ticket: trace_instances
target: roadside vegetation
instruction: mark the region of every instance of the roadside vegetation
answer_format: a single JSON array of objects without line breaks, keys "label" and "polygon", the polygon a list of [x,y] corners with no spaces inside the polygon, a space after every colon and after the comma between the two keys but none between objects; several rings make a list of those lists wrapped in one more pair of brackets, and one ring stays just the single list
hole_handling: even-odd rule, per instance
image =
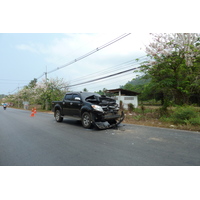
[{"label": "roadside vegetation", "polygon": [[153,126],[167,128],[179,129],[186,130],[196,131],[200,131],[200,107],[187,106],[182,106],[170,107],[164,110],[162,106],[147,106],[141,105],[137,107],[139,108],[130,108],[130,106],[128,110],[123,110],[125,114],[125,118],[124,123],[136,124],[140,125]]},{"label": "roadside vegetation", "polygon": [[[33,107],[36,107],[42,110],[46,110],[46,111],[51,109],[51,102],[53,101],[57,101],[61,100],[68,89],[68,85],[63,79],[56,78],[52,79],[44,79],[38,83],[37,79],[32,80],[29,84],[14,94],[13,95],[9,95],[1,99],[1,102],[5,101],[15,108],[24,108],[29,109]],[[26,102],[28,102],[28,107],[25,106]]]}]

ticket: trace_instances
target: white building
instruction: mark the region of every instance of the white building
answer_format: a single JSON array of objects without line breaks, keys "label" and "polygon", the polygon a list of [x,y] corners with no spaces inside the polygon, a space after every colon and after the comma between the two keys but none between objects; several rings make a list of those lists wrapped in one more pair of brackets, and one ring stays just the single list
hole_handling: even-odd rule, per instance
[{"label": "white building", "polygon": [[119,89],[115,89],[107,90],[106,92],[115,94],[119,94],[115,96],[116,101],[120,106],[120,102],[121,100],[124,108],[124,109],[128,109],[128,104],[131,103],[133,104],[136,109],[138,106],[138,95],[141,93],[134,92],[129,90],[125,90],[120,88]]}]

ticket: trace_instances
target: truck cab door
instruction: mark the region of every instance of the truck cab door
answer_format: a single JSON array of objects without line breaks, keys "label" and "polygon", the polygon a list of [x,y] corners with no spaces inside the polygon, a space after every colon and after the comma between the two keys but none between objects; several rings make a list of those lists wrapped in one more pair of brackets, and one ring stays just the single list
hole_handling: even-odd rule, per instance
[{"label": "truck cab door", "polygon": [[77,94],[73,94],[73,96],[71,102],[71,106],[70,104],[71,108],[71,115],[77,117],[77,116],[80,117],[80,112],[82,104],[81,97]]},{"label": "truck cab door", "polygon": [[66,115],[71,115],[71,108],[72,94],[66,94],[64,99],[63,102],[63,114]]}]

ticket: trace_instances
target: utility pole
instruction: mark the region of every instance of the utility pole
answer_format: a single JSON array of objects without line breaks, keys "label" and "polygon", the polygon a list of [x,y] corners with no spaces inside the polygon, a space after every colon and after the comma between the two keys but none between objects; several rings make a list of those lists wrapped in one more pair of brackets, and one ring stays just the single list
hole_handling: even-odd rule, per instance
[{"label": "utility pole", "polygon": [[[47,87],[47,66],[46,66],[45,79],[46,89]],[[47,97],[46,95],[45,106],[45,110],[48,110],[48,104]]]},{"label": "utility pole", "polygon": [[46,83],[47,81],[47,65],[46,68],[45,77]]},{"label": "utility pole", "polygon": [[18,109],[19,107],[19,83],[18,85]]}]

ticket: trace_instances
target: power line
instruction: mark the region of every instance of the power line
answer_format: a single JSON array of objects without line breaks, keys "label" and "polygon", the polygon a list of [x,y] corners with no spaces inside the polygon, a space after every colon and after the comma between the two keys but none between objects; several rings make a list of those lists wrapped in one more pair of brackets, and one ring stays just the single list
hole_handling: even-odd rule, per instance
[{"label": "power line", "polygon": [[[74,82],[78,80],[88,78],[97,74],[99,75],[104,74],[110,72],[112,72],[114,70],[116,71],[117,70],[126,68],[131,66],[132,65],[136,64],[137,62],[135,58],[134,60],[133,58],[132,60],[124,62],[115,66],[102,70],[92,73],[91,74],[76,78],[70,81],[73,82]],[[145,56],[144,56],[137,58],[137,59],[141,59],[142,58],[141,62],[142,61],[147,57]]]},{"label": "power line", "polygon": [[[90,87],[95,88],[97,89],[97,87],[104,88],[105,86],[105,88],[109,86],[107,85],[112,85],[116,83],[118,83],[118,87],[119,86],[123,78],[124,81],[125,77],[129,77],[129,79],[127,79],[127,81],[133,78],[133,72],[131,71],[127,72],[125,73],[127,74],[122,74],[118,75],[117,79],[115,76],[108,78],[108,80],[104,80],[104,79],[96,81],[95,83],[92,82],[84,84],[82,85],[86,85],[88,86],[87,87],[92,88]],[[75,85],[73,88],[76,87]],[[83,86],[84,87],[86,87],[87,86]],[[76,86],[79,87],[81,86]]]},{"label": "power line", "polygon": [[[55,69],[48,72],[46,73],[49,74],[63,68],[68,66],[87,57],[108,46],[118,41],[131,34],[132,33],[126,33],[109,42],[89,52],[84,55],[79,57],[68,63],[62,66],[58,67]],[[41,78],[44,74],[44,73],[39,77],[37,79]]]},{"label": "power line", "polygon": [[93,82],[104,79],[112,77],[118,75],[131,71],[137,69],[141,67],[135,67],[137,68],[133,68],[123,71],[109,75],[99,78],[94,79],[89,81],[87,81],[80,83],[72,85],[67,86],[70,87],[81,85],[88,83]]},{"label": "power line", "polygon": [[[16,86],[16,83],[7,83],[3,82],[5,83],[0,82],[1,85],[5,85],[6,83],[6,85],[11,84],[15,84]],[[25,83],[19,83],[22,84],[27,84]],[[17,83],[18,83],[18,82],[17,81]]]},{"label": "power line", "polygon": [[0,81],[29,81],[27,80],[17,80],[5,79],[0,79]]},{"label": "power line", "polygon": [[[122,81],[121,79],[126,77],[130,77],[130,79],[129,80],[133,78],[133,72],[131,71],[129,72],[127,72],[126,74],[122,74],[120,75],[122,76],[118,75],[117,81],[115,76],[109,78],[109,81],[108,79],[106,83],[104,80],[104,79],[98,81],[98,87],[104,88],[108,88],[111,85],[118,83],[118,87],[119,86],[121,81]],[[89,83],[84,84],[91,89],[90,90],[94,88],[97,89],[97,83],[94,84],[93,82]],[[74,88],[75,87],[76,89],[76,86],[72,87]],[[91,86],[92,85],[94,86]]]},{"label": "power line", "polygon": [[[68,51],[66,55],[65,53],[65,56],[61,58],[56,59],[55,62],[58,64],[53,63],[55,64],[51,63],[53,64],[48,64],[48,68],[50,66],[55,67],[59,65],[61,65],[67,61],[63,61],[67,59],[65,58],[71,56],[71,58],[73,54],[77,52],[77,50],[83,49],[84,46],[88,45],[88,41],[90,43],[94,43],[92,42],[96,39],[94,38],[89,37],[91,38],[87,39],[85,37],[84,42],[81,46],[75,47],[75,49],[73,51],[69,50]],[[62,59],[62,63],[61,61]]]},{"label": "power line", "polygon": [[12,93],[18,89],[23,87],[18,87],[11,92],[9,93]]},{"label": "power line", "polygon": [[44,76],[45,74],[45,72],[37,78],[37,80]]},{"label": "power line", "polygon": [[[141,68],[142,67],[137,67],[133,68],[119,72],[113,74],[98,78],[91,80],[76,84],[70,85],[67,87],[72,87],[80,85],[88,84],[88,83],[92,84],[90,83],[98,81],[108,78],[113,78],[114,76],[123,74],[131,71],[134,70]],[[12,93],[18,89],[23,87],[17,87],[16,89],[9,93]],[[128,62],[124,62],[126,63],[130,62],[129,60]]]},{"label": "power line", "polygon": [[[140,64],[135,60],[143,58],[142,59],[142,60],[139,61],[143,61],[143,59],[145,59],[146,56],[142,56],[136,59],[133,59],[129,61],[124,62],[108,69],[99,71],[85,76],[81,77],[78,78],[73,80],[74,81],[82,79],[85,77],[89,77],[95,75],[93,74],[97,74],[99,75],[103,73],[105,74],[105,72],[109,72],[111,70],[113,71],[115,67],[116,70],[116,66],[118,68],[124,65],[124,64],[128,64],[124,66],[126,67],[122,67],[121,69],[127,67],[131,67],[129,66],[135,64],[133,65]],[[137,67],[133,68],[123,71],[113,74],[105,76],[105,77],[98,78],[91,80],[76,84],[70,85],[68,86],[70,87],[79,86],[77,85],[91,84],[96,81],[102,80],[106,78],[112,78],[117,75],[121,75],[121,74],[129,72],[136,69],[140,68],[141,67]],[[12,93],[16,90],[20,88],[23,88],[21,87],[17,87],[16,89],[9,93]],[[40,75],[43,76],[43,75],[44,74]]]},{"label": "power line", "polygon": [[48,74],[63,68],[74,63],[87,57],[104,48],[118,41],[131,34],[132,33],[127,33],[129,34],[124,34],[113,40],[99,47],[98,47],[95,49],[89,52],[84,55],[79,57],[80,58],[77,58],[74,60],[62,66],[58,67],[55,69],[51,71],[47,72]]}]

